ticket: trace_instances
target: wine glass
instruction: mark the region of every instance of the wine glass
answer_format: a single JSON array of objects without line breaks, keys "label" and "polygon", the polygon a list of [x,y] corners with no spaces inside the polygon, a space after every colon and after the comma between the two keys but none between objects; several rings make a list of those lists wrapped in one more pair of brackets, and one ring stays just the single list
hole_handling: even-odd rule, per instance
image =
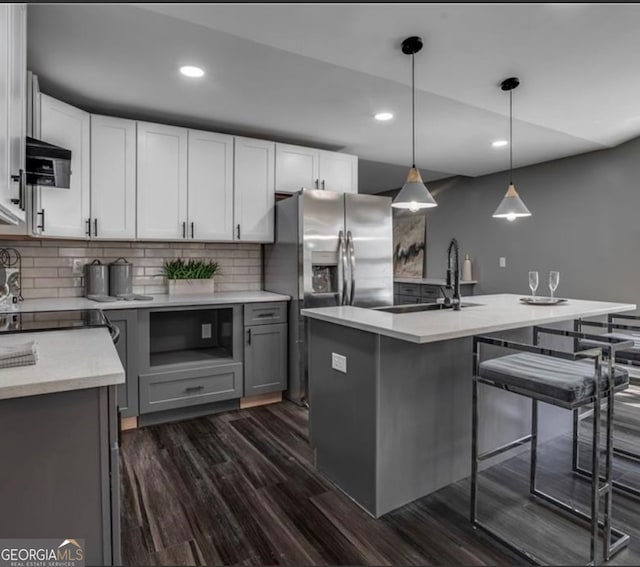
[{"label": "wine glass", "polygon": [[532,294],[532,299],[535,300],[535,293],[537,289],[539,283],[538,272],[536,271],[529,271],[528,276],[529,282],[529,286],[531,290]]},{"label": "wine glass", "polygon": [[558,286],[559,282],[559,272],[557,271],[550,271],[549,276],[549,287],[551,294],[550,296],[553,301],[554,295],[554,293]]}]

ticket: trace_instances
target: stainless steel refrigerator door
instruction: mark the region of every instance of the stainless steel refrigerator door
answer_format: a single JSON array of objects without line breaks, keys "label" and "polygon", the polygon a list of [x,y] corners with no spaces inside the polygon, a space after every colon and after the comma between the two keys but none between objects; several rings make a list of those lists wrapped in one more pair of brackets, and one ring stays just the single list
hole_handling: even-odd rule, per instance
[{"label": "stainless steel refrigerator door", "polygon": [[390,198],[370,195],[345,194],[345,226],[347,237],[347,252],[350,274],[349,281],[350,285],[347,304],[363,307],[373,307],[393,304],[392,213]]},{"label": "stainless steel refrigerator door", "polygon": [[[343,194],[329,191],[304,189],[300,195],[300,223],[303,245],[302,272],[305,308],[340,305],[344,294],[345,275],[344,268],[346,259],[341,253],[346,250],[346,241],[344,233],[344,201]],[[342,242],[340,237],[342,232]]]}]

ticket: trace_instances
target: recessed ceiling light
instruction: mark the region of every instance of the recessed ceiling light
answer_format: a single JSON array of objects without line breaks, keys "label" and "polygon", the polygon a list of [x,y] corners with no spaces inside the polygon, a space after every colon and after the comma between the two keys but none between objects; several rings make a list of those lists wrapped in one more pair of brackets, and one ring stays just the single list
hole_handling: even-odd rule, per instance
[{"label": "recessed ceiling light", "polygon": [[182,74],[188,77],[197,78],[204,76],[204,70],[198,67],[194,66],[183,66],[179,68],[181,73]]},{"label": "recessed ceiling light", "polygon": [[492,142],[492,146],[496,148],[503,147],[508,145],[508,141],[504,140],[499,140]]},{"label": "recessed ceiling light", "polygon": [[374,118],[379,121],[387,121],[392,119],[394,115],[392,113],[388,112],[381,112],[374,115]]}]

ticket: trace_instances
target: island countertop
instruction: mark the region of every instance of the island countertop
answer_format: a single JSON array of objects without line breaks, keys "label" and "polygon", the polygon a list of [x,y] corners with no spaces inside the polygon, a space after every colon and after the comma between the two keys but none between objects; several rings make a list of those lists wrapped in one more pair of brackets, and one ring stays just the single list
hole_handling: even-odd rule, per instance
[{"label": "island countertop", "polygon": [[81,329],[61,330],[10,334],[0,337],[0,345],[5,346],[35,341],[38,355],[37,363],[33,365],[0,369],[0,399],[6,399],[120,384],[125,381],[125,373],[109,331],[105,328],[87,328]]},{"label": "island countertop", "polygon": [[524,304],[519,301],[521,295],[513,294],[494,294],[464,298],[462,302],[471,304],[457,312],[451,309],[395,314],[372,309],[349,306],[304,309],[300,312],[306,317],[336,324],[419,344],[520,328],[527,326],[553,323],[581,317],[590,317],[635,310],[636,304],[570,299],[564,303],[550,306]]}]

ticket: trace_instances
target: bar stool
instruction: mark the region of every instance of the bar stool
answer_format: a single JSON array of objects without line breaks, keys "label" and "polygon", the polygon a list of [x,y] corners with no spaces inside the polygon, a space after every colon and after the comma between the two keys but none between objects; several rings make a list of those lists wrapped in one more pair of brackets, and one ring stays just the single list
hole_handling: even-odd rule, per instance
[{"label": "bar stool", "polygon": [[[609,314],[606,323],[598,321],[591,321],[579,319],[574,322],[574,331],[583,332],[584,327],[591,327],[604,328],[608,331],[599,336],[606,337],[613,337],[625,340],[631,340],[633,344],[632,348],[616,351],[616,363],[628,366],[640,367],[640,315]],[[593,415],[594,410],[581,411],[576,408],[573,415],[573,444],[572,467],[575,473],[590,478],[592,473],[579,465],[579,449],[580,425],[583,420]],[[640,488],[633,487],[619,480],[613,480],[613,489],[640,498]],[[613,453],[618,456],[640,462],[640,453],[616,447],[614,438]],[[601,341],[581,340],[578,345],[582,348],[589,348],[602,345]],[[630,383],[638,383],[638,379],[630,376]],[[616,319],[622,320],[628,323],[617,323]],[[606,357],[606,351],[602,355]]]},{"label": "bar stool", "polygon": [[[513,544],[478,520],[478,471],[480,462],[530,442],[530,474],[529,491],[531,495],[555,506],[590,525],[590,564],[596,564],[598,553],[598,529],[603,528],[603,560],[607,560],[628,544],[629,536],[611,525],[612,513],[612,447],[613,391],[628,387],[628,371],[615,366],[616,351],[633,346],[629,340],[550,328],[533,327],[533,345],[484,336],[474,336],[473,343],[472,462],[470,515],[473,526],[482,530],[516,552],[536,562],[542,563],[535,555]],[[536,488],[536,476],[538,424],[538,402],[544,402],[570,410],[593,404],[599,417],[603,398],[607,399],[605,482],[600,485],[600,419],[594,419],[592,442],[592,470],[596,473],[591,477],[590,515]],[[531,433],[495,449],[480,454],[478,450],[478,397],[479,383],[518,394],[531,399]],[[573,338],[574,341],[596,339],[600,341],[599,346],[576,352],[567,352],[538,346],[538,338],[542,333]],[[480,344],[496,346],[520,352],[480,362]],[[604,496],[604,521],[599,520],[600,496]],[[603,365],[603,354],[606,350],[607,360]]]}]

